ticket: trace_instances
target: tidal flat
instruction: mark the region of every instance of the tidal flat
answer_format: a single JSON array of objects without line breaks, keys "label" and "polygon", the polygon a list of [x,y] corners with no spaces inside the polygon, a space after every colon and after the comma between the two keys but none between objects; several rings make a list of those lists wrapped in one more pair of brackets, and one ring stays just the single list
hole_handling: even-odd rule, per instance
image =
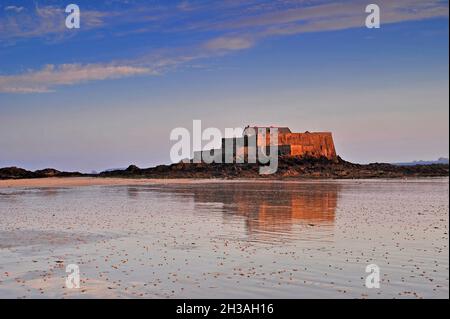
[{"label": "tidal flat", "polygon": [[[0,298],[449,298],[449,178],[402,179],[269,181],[243,180],[150,180],[67,178],[0,181]],[[72,290],[66,287],[66,267],[75,263],[80,269],[81,288]],[[366,288],[366,267],[375,263],[380,269],[380,288]]]}]

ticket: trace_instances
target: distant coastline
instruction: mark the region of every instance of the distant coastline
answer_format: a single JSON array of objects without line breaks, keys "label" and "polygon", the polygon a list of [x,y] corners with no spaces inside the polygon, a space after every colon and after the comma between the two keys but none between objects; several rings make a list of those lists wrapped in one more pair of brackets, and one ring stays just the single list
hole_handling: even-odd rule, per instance
[{"label": "distant coastline", "polygon": [[404,166],[426,165],[441,164],[449,164],[449,160],[450,159],[441,157],[440,159],[428,161],[421,160],[409,162],[406,162],[392,163],[393,165]]},{"label": "distant coastline", "polygon": [[140,168],[131,164],[127,169],[107,170],[97,174],[86,174],[78,172],[65,172],[50,168],[35,171],[31,171],[15,167],[0,168],[0,180],[17,179],[28,179],[58,177],[127,178],[140,179],[144,178],[159,179],[208,179],[212,178],[233,179],[243,178],[258,179],[346,179],[381,178],[433,177],[449,176],[449,164],[426,164],[404,165],[383,163],[357,164],[346,161],[339,157],[334,160],[297,157],[280,157],[277,173],[270,175],[259,175],[258,170],[258,164],[235,164],[178,163],[169,165],[161,165],[149,168]]}]

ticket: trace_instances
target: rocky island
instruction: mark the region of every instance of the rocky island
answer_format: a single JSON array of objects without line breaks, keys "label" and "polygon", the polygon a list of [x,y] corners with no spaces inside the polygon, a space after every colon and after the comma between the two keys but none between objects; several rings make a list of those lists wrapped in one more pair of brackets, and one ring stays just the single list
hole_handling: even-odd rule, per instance
[{"label": "rocky island", "polygon": [[[258,178],[263,179],[349,179],[382,178],[433,177],[449,176],[449,165],[444,163],[432,164],[404,165],[383,163],[357,164],[346,161],[336,154],[333,138],[331,132],[315,132],[293,133],[288,127],[275,127],[277,134],[275,145],[277,146],[277,168],[275,173],[264,175],[260,174],[260,166],[268,165],[259,161],[251,162],[247,160],[250,153],[255,152],[256,148],[270,148],[274,143],[270,141],[269,133],[274,127],[268,127],[246,126],[242,137],[222,138],[222,148],[199,152],[195,152],[192,159],[169,165],[163,165],[147,168],[140,168],[132,164],[126,169],[109,170],[96,174],[84,174],[77,172],[63,172],[49,168],[32,172],[27,170],[15,167],[0,168],[0,179],[20,179],[54,177],[142,178],[169,179],[201,178],[236,179]],[[211,163],[203,161],[207,155],[215,160]],[[232,158],[231,164],[224,159],[228,156]],[[236,160],[240,155],[244,158],[242,162]],[[252,146],[251,139],[257,144]],[[227,145],[231,145],[231,149],[227,149]]]},{"label": "rocky island", "polygon": [[334,161],[323,158],[289,157],[279,157],[277,173],[269,175],[259,175],[259,164],[251,164],[247,163],[237,164],[178,163],[169,165],[161,165],[149,168],[140,168],[131,164],[126,170],[105,171],[98,174],[84,174],[77,172],[63,172],[53,169],[38,170],[34,172],[14,167],[0,168],[0,179],[16,179],[58,177],[91,177],[146,178],[166,178],[170,179],[183,178],[223,178],[227,179],[250,178],[275,179],[332,178],[330,179],[394,178],[423,177],[432,177],[449,176],[449,164],[441,164],[405,166],[394,165],[385,163],[357,164],[346,161],[338,157]]}]

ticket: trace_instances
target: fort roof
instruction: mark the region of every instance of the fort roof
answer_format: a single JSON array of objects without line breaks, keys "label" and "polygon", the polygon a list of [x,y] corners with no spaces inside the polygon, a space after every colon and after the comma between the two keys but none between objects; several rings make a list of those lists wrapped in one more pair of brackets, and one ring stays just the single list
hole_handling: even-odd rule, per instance
[{"label": "fort roof", "polygon": [[278,129],[278,133],[291,133],[291,130],[287,127],[269,126],[248,126],[250,125],[246,126],[244,130],[243,135],[246,135],[246,131],[250,128],[255,130],[256,134],[258,131],[258,129],[267,129],[274,128]]}]

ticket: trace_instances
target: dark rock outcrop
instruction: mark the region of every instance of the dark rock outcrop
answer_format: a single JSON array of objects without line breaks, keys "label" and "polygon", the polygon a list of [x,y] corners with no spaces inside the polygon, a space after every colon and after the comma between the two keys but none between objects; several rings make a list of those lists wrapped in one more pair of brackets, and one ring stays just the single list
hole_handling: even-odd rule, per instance
[{"label": "dark rock outcrop", "polygon": [[13,167],[6,167],[4,168],[0,168],[0,179],[17,179],[34,178],[57,177],[74,177],[87,176],[83,174],[78,172],[62,172],[55,169],[49,168],[41,170],[31,171],[26,170],[21,168]]},{"label": "dark rock outcrop", "polygon": [[359,164],[350,163],[338,157],[334,160],[299,157],[279,157],[278,169],[276,173],[271,175],[259,175],[259,164],[232,164],[180,163],[169,165],[161,165],[150,168],[139,168],[134,165],[125,170],[108,171],[100,173],[99,176],[104,177],[152,178],[264,178],[269,179],[278,178],[379,178],[425,177],[449,176],[449,165],[421,165],[405,167],[393,165],[385,163]]},{"label": "dark rock outcrop", "polygon": [[25,170],[25,169],[14,167],[6,167],[4,168],[0,168],[0,179],[11,179],[28,178],[32,178],[33,174],[33,172]]},{"label": "dark rock outcrop", "polygon": [[277,173],[270,175],[259,175],[259,164],[226,164],[186,163],[182,162],[170,165],[161,165],[150,168],[140,168],[131,164],[127,169],[105,171],[97,175],[87,174],[76,172],[63,172],[53,169],[42,169],[34,172],[15,167],[0,168],[0,179],[10,179],[56,177],[75,177],[84,176],[130,178],[223,178],[227,179],[244,178],[283,179],[318,178],[347,179],[376,178],[436,177],[449,176],[449,164],[444,164],[401,166],[384,163],[360,164],[351,163],[338,157],[332,160],[325,158],[312,158],[287,156],[279,158]]}]

